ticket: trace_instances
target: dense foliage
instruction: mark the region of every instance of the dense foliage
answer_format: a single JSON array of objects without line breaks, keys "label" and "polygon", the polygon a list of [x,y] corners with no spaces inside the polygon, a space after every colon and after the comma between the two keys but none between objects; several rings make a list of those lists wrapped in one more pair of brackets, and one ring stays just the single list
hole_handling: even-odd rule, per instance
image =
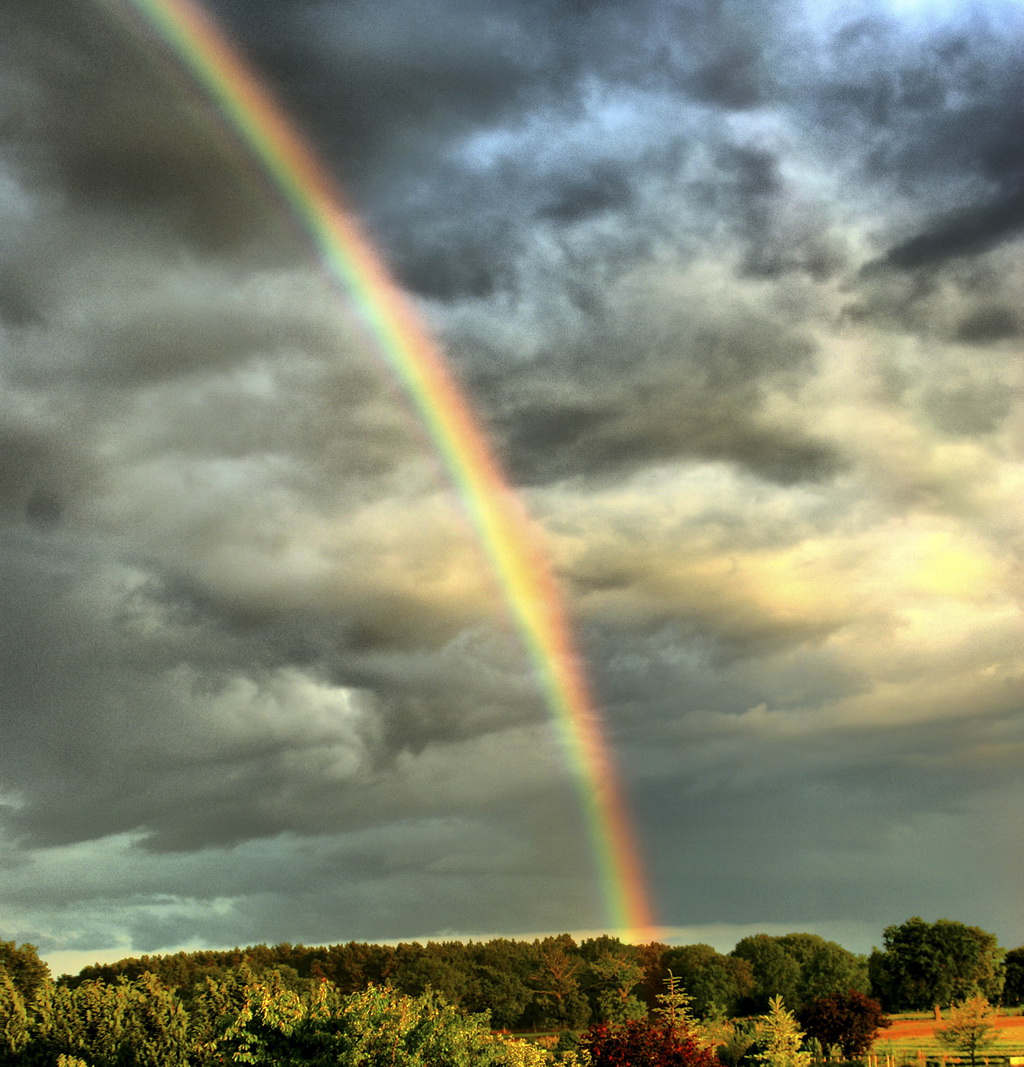
[{"label": "dense foliage", "polygon": [[739,1007],[744,1013],[765,1012],[772,998],[781,996],[792,1009],[800,1009],[816,999],[834,992],[853,989],[867,993],[870,987],[866,960],[833,942],[812,934],[792,934],[780,937],[759,934],[741,939],[731,954],[749,965],[752,982],[750,992],[740,1000]]},{"label": "dense foliage", "polygon": [[149,971],[188,1000],[206,978],[223,979],[244,964],[257,976],[275,970],[288,987],[298,992],[312,982],[327,980],[342,993],[353,993],[374,985],[387,985],[414,997],[430,989],[468,1012],[490,1011],[494,1027],[511,1030],[583,1028],[593,1021],[617,1021],[644,1016],[661,980],[661,944],[654,953],[607,936],[576,942],[566,934],[527,942],[499,939],[484,943],[439,942],[374,945],[354,942],[318,948],[287,944],[221,952],[209,951],[127,959],[112,964],[91,966],[60,982],[71,987],[92,979],[110,983],[122,978],[132,980]]},{"label": "dense foliage", "polygon": [[589,1054],[593,1067],[719,1067],[718,1061],[711,1050],[699,1044],[695,1038],[679,1032],[668,1024],[637,1019],[619,1024],[598,1024],[590,1027],[581,1037],[580,1044]]},{"label": "dense foliage", "polygon": [[1004,959],[1004,984],[1002,996],[1003,1003],[1007,1005],[1019,1005],[1024,1004],[1024,947],[1018,947],[1007,952]]},{"label": "dense foliage", "polygon": [[799,1022],[807,1037],[816,1039],[824,1051],[837,1046],[848,1060],[866,1054],[876,1039],[879,1029],[889,1027],[891,1022],[878,1002],[855,990],[844,993],[834,993],[813,1001],[798,1013]]},{"label": "dense foliage", "polygon": [[431,991],[412,997],[384,985],[345,995],[325,979],[298,993],[273,971],[258,980],[244,967],[223,981],[207,977],[188,1010],[179,997],[152,974],[106,983],[95,980],[49,990],[42,999],[23,1000],[6,974],[3,978],[0,1012],[0,1064],[10,1067],[202,1067],[230,1063],[269,1067],[534,1067],[577,1065],[579,1060],[573,1051],[557,1058],[537,1047],[493,1033],[487,1016],[462,1012]]},{"label": "dense foliage", "polygon": [[[410,943],[388,946],[354,943],[316,948],[290,944],[145,957],[90,967],[54,982],[33,946],[0,941],[0,1067],[210,1067],[221,1063],[404,1064],[414,1067],[469,1064],[541,1067],[551,1064],[662,1064],[801,1067],[811,1046],[853,1057],[865,1053],[886,1017],[866,989],[895,1009],[961,1002],[1002,989],[1005,973],[1007,997],[1021,998],[1024,947],[1003,956],[993,934],[945,920],[932,924],[913,919],[885,930],[885,948],[868,961],[814,934],[746,937],[726,956],[707,946],[628,945],[606,935],[577,942],[568,935],[524,941]],[[565,1034],[561,1059],[533,1043],[502,1036],[494,1031],[558,1031]],[[947,1040],[970,1032],[961,1006]],[[577,1048],[570,1035],[586,1031]],[[758,1020],[735,1017],[761,1011]]]},{"label": "dense foliage", "polygon": [[604,935],[577,943],[567,935],[528,941],[450,942],[409,943],[392,946],[350,943],[317,948],[287,944],[221,952],[210,951],[138,958],[84,968],[79,975],[62,981],[70,986],[92,978],[108,982],[149,972],[185,995],[206,977],[223,977],[245,962],[256,974],[276,969],[293,989],[300,989],[304,981],[327,979],[343,992],[355,992],[373,984],[386,984],[414,996],[429,988],[470,1012],[490,1011],[495,1027],[511,1030],[581,1028],[592,1022],[623,1022],[645,1016],[668,972],[675,974],[692,997],[694,1015],[701,1019],[766,1011],[771,996],[782,996],[795,1010],[832,992],[869,991],[867,961],[835,943],[809,933],[773,937],[763,934],[743,939],[728,956],[707,945],[668,946],[657,943],[636,947]]},{"label": "dense foliage", "polygon": [[755,984],[751,965],[747,960],[734,955],[722,955],[706,943],[669,948],[663,955],[663,963],[666,969],[676,976],[693,999],[693,1011],[699,1018],[721,1015],[731,1016],[739,1013],[754,996]]},{"label": "dense foliage", "polygon": [[656,996],[657,1005],[650,1019],[632,1019],[612,1025],[603,1023],[593,1025],[580,1037],[580,1046],[594,1067],[722,1067],[711,1049],[706,1031],[691,1013],[693,999],[684,989],[675,975],[670,973],[666,980],[666,990]]},{"label": "dense foliage", "polygon": [[994,935],[978,928],[947,920],[939,920],[932,924],[916,917],[900,925],[888,926],[884,932],[885,951],[873,953],[870,962],[871,987],[887,1010],[924,1010],[946,1006],[973,996],[983,996],[993,1000],[1000,998],[1003,986],[1002,952]]}]

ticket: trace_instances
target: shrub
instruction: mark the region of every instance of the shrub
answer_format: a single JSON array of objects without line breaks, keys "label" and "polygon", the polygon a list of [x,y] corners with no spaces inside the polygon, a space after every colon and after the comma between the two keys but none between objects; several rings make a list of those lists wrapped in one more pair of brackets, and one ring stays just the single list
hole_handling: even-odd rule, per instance
[{"label": "shrub", "polygon": [[616,1025],[601,1024],[592,1026],[580,1037],[580,1046],[588,1052],[594,1067],[720,1067],[719,1062],[712,1052],[692,1037],[665,1023],[635,1020]]},{"label": "shrub", "polygon": [[978,1052],[994,1043],[996,1031],[991,1021],[993,1014],[992,1008],[986,998],[978,996],[969,998],[952,1008],[948,1025],[935,1031],[936,1038],[945,1046],[969,1055],[972,1067],[974,1066]]}]

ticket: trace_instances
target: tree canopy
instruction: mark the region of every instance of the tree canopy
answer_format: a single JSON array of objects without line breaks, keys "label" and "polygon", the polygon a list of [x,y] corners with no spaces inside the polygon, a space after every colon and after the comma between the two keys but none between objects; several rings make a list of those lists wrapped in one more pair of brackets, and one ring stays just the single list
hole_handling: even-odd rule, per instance
[{"label": "tree canopy", "polygon": [[741,1000],[740,1008],[749,1012],[762,1012],[767,1010],[773,997],[782,997],[786,1004],[798,1009],[822,996],[851,989],[868,992],[869,984],[866,961],[838,944],[813,934],[796,933],[778,937],[760,934],[743,938],[736,946],[731,955],[748,963],[752,982],[751,993]]},{"label": "tree canopy", "polygon": [[918,1010],[937,1009],[976,995],[997,999],[1002,992],[1004,976],[1002,964],[1003,954],[995,936],[979,928],[944,919],[929,924],[917,916],[902,924],[887,927],[884,932],[885,951],[873,953],[869,964],[872,986],[888,1010]]}]

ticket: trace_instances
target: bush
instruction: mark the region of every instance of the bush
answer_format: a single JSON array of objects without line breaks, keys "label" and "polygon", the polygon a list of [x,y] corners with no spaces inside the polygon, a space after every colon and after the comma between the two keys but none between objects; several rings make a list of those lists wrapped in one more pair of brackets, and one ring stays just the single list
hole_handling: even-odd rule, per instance
[{"label": "bush", "polygon": [[719,1061],[709,1049],[671,1025],[645,1021],[635,1020],[616,1025],[599,1024],[591,1026],[580,1038],[580,1045],[589,1055],[594,1067],[720,1067]]}]

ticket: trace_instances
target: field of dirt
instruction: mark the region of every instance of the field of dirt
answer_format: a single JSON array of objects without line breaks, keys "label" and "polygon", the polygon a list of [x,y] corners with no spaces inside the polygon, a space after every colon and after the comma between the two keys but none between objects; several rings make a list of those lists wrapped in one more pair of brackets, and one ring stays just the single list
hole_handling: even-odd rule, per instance
[{"label": "field of dirt", "polygon": [[[915,1039],[929,1042],[933,1040],[934,1029],[944,1025],[944,1021],[938,1022],[931,1018],[921,1019],[902,1019],[896,1018],[889,1029],[880,1032],[880,1041],[890,1038],[895,1041],[911,1040]],[[1000,1040],[1015,1045],[1024,1045],[1024,1015],[1009,1015],[994,1017],[993,1022],[998,1029]]]}]

